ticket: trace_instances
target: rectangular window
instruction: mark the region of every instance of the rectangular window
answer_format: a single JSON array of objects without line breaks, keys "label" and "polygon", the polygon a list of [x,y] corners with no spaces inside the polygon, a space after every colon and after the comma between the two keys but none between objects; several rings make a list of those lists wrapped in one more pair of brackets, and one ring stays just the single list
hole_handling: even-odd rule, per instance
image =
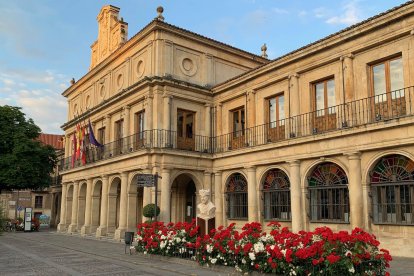
[{"label": "rectangular window", "polygon": [[245,133],[245,111],[244,107],[233,111],[232,112],[233,132],[235,138],[236,137],[240,137],[244,135]]},{"label": "rectangular window", "polygon": [[283,93],[267,99],[267,120],[268,126],[267,141],[272,142],[286,138],[285,137],[285,120],[284,99],[284,95]]},{"label": "rectangular window", "polygon": [[281,94],[274,97],[268,99],[268,124],[269,122],[271,128],[273,128],[277,126],[278,125],[284,125],[285,114],[284,105],[284,96],[285,95]]},{"label": "rectangular window", "polygon": [[122,119],[115,122],[115,143],[114,154],[117,154],[122,153],[123,147],[123,121]]},{"label": "rectangular window", "polygon": [[315,111],[317,112],[317,116],[323,116],[326,114],[331,114],[335,113],[335,109],[334,107],[336,103],[335,98],[335,86],[334,79],[330,79],[317,83],[314,84],[314,88],[315,94],[314,98],[315,100]]},{"label": "rectangular window", "polygon": [[43,196],[35,196],[35,208],[43,208]]},{"label": "rectangular window", "polygon": [[177,112],[177,138],[178,146],[180,149],[184,149],[193,150],[195,146],[194,134],[195,124],[195,112],[191,111],[184,110],[178,109]]},{"label": "rectangular window", "polygon": [[335,83],[334,79],[327,79],[313,84],[314,113],[313,120],[313,128],[312,132],[315,134],[319,132],[335,129],[336,127],[337,120],[336,116]]},{"label": "rectangular window", "polygon": [[115,140],[118,140],[123,138],[123,120],[119,120],[115,122]]},{"label": "rectangular window", "polygon": [[397,91],[404,88],[403,71],[402,57],[392,59],[376,64],[371,67],[372,73],[373,94],[375,97],[375,102],[382,102],[387,101],[387,93],[391,93],[391,98],[394,99],[401,97],[404,97],[404,91]]},{"label": "rectangular window", "polygon": [[105,144],[105,127],[100,128],[98,130],[98,134],[97,136],[98,142],[102,144],[102,145]]},{"label": "rectangular window", "polygon": [[138,137],[142,139],[144,134],[145,124],[145,120],[144,122],[145,116],[145,111],[141,111],[137,113],[135,113],[135,133],[136,133]]},{"label": "rectangular window", "polygon": [[379,120],[385,118],[391,118],[406,114],[406,108],[404,88],[403,68],[402,57],[400,56],[377,63],[371,66],[372,95],[374,96],[373,104],[375,120]]}]

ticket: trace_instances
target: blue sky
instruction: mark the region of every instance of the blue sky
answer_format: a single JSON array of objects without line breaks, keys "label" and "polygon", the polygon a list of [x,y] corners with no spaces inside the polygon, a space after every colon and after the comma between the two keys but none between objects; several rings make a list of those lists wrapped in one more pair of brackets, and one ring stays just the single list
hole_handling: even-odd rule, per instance
[{"label": "blue sky", "polygon": [[60,126],[66,121],[67,101],[61,94],[68,86],[71,78],[78,79],[87,73],[90,61],[90,45],[97,39],[97,26],[96,17],[103,5],[110,4],[121,8],[120,14],[129,25],[128,33],[130,38],[152,20],[156,15],[156,6],[163,5],[166,22],[223,42],[253,53],[260,54],[260,47],[266,42],[270,59],[275,58],[367,18],[406,2],[398,0],[307,1],[303,0],[232,0],[228,1],[164,0],[160,1],[148,0],[116,0],[112,1],[86,0],[18,0],[18,1],[0,1],[0,105],[21,106],[26,114],[46,133],[62,133]]}]

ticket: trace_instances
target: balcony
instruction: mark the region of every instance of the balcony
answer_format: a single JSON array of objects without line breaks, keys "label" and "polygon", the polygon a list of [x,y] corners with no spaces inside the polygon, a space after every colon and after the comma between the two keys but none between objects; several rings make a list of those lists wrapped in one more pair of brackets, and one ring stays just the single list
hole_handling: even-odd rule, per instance
[{"label": "balcony", "polygon": [[[213,154],[227,152],[266,144],[279,142],[300,137],[313,136],[324,133],[367,125],[409,116],[413,116],[414,98],[414,86],[354,101],[320,110],[249,128],[239,132],[234,132],[214,137],[195,135],[183,141],[175,131],[160,130],[154,129],[135,134],[105,145],[101,148],[87,148],[86,153],[86,164],[88,164],[147,149],[171,149]],[[66,170],[82,166],[82,162],[69,157],[60,161],[59,170]]]}]

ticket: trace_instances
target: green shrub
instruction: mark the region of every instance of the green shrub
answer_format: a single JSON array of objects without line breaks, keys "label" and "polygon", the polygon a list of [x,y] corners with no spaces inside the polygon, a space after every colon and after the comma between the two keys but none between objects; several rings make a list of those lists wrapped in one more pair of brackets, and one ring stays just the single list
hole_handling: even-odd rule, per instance
[{"label": "green shrub", "polygon": [[157,205],[156,211],[155,208],[155,204],[147,204],[143,209],[143,216],[150,219],[152,222],[152,218],[159,215],[160,213],[160,209]]}]

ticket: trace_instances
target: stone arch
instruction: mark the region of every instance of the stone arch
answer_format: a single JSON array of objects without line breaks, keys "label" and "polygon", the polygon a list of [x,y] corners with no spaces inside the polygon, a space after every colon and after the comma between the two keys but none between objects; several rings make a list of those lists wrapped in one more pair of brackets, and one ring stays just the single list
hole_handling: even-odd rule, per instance
[{"label": "stone arch", "polygon": [[102,197],[102,184],[103,184],[101,179],[97,179],[93,182],[91,196],[92,196],[91,207],[91,231],[94,232],[96,231],[100,224],[101,207]]},{"label": "stone arch", "polygon": [[259,205],[264,218],[266,220],[291,221],[291,207],[290,184],[290,180],[289,176],[285,170],[279,166],[272,166],[263,172],[260,178],[260,185],[259,187],[261,200]]},{"label": "stone arch", "polygon": [[226,178],[225,185],[225,209],[227,214],[227,218],[232,219],[248,219],[248,181],[246,176],[240,172],[234,172]]},{"label": "stone arch", "polygon": [[114,233],[117,228],[119,227],[120,207],[120,203],[121,183],[121,179],[118,175],[114,175],[116,176],[111,177],[109,182],[108,193],[108,232],[110,233]]},{"label": "stone arch", "polygon": [[289,171],[287,171],[283,166],[277,165],[273,165],[275,166],[268,166],[262,170],[261,171],[259,175],[259,180],[257,184],[259,189],[260,190],[262,189],[263,183],[268,172],[272,170],[280,170],[286,174],[289,179],[290,179],[290,176]]},{"label": "stone arch", "polygon": [[172,181],[170,185],[171,185],[171,206],[170,210],[171,214],[171,221],[185,221],[190,222],[196,215],[196,207],[199,201],[198,191],[203,188],[202,182],[200,181],[194,173],[186,170],[173,172],[171,176]]},{"label": "stone arch", "polygon": [[138,175],[144,172],[134,172],[136,173],[131,173],[128,179],[127,198],[128,202],[127,211],[127,227],[132,230],[137,224],[142,222],[143,197],[144,189],[143,187],[137,187],[137,179]]},{"label": "stone arch", "polygon": [[414,210],[412,206],[413,202],[414,180],[414,160],[405,155],[392,153],[383,155],[374,162],[369,171],[368,179],[368,183],[370,187],[371,211],[373,223],[405,225],[414,225]]},{"label": "stone arch", "polygon": [[340,161],[336,159],[330,158],[322,158],[317,160],[316,160],[307,166],[301,180],[301,187],[305,187],[306,188],[308,187],[308,183],[307,182],[310,175],[314,170],[317,166],[323,163],[332,163],[336,165],[342,169],[345,173],[348,178],[349,172],[347,166]]},{"label": "stone arch", "polygon": [[362,173],[362,178],[365,183],[368,184],[370,183],[370,173],[374,168],[379,160],[384,157],[390,155],[401,155],[406,157],[411,160],[414,160],[414,155],[406,151],[400,150],[389,150],[381,152],[380,152],[371,157],[367,163],[367,164]]},{"label": "stone arch", "polygon": [[84,224],[85,222],[86,200],[87,188],[87,184],[85,181],[81,181],[79,184],[78,199],[78,209],[77,226],[79,230]]},{"label": "stone arch", "polygon": [[313,222],[340,222],[349,223],[350,214],[349,195],[349,182],[347,172],[336,162],[324,159],[312,166],[305,176],[307,191],[307,205],[309,208],[308,218]]},{"label": "stone arch", "polygon": [[230,176],[236,173],[239,173],[244,176],[244,177],[247,181],[247,175],[244,170],[233,170],[225,173],[223,171],[222,177],[224,185],[221,185],[221,192],[224,194],[226,191],[226,187],[230,177],[232,177]]},{"label": "stone arch", "polygon": [[66,208],[66,214],[65,223],[66,225],[70,225],[71,223],[72,212],[73,196],[74,186],[72,182],[70,185],[69,183],[67,187],[67,191],[66,206],[63,207]]}]

